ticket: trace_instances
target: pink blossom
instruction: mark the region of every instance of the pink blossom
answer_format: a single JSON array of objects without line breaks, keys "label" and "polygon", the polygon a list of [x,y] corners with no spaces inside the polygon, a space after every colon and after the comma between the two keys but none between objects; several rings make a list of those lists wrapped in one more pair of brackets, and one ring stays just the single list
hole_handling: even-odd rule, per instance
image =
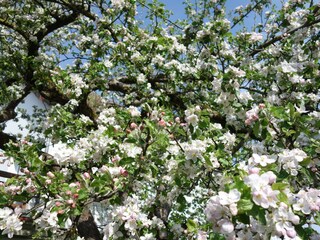
[{"label": "pink blossom", "polygon": [[120,168],[120,174],[125,177],[129,176],[128,175],[128,171],[121,167]]},{"label": "pink blossom", "polygon": [[55,176],[52,172],[48,172],[47,175],[49,178],[54,178]]},{"label": "pink blossom", "polygon": [[265,108],[265,104],[261,103],[258,105],[259,109],[264,109]]},{"label": "pink blossom", "polygon": [[89,173],[87,172],[83,173],[84,180],[85,179],[90,179],[91,177]]},{"label": "pink blossom", "polygon": [[45,182],[46,185],[50,185],[52,183],[51,179],[47,179]]},{"label": "pink blossom", "polygon": [[158,125],[162,127],[165,127],[166,126],[166,122],[162,119],[158,121]]},{"label": "pink blossom", "polygon": [[130,124],[130,128],[133,130],[137,128],[139,126],[137,124],[133,122],[133,123]]},{"label": "pink blossom", "polygon": [[234,230],[234,225],[230,221],[226,219],[223,219],[218,222],[218,226],[220,227],[220,230],[222,234],[229,234],[233,232]]},{"label": "pink blossom", "polygon": [[69,199],[65,202],[70,205],[74,203],[75,202],[71,199]]}]

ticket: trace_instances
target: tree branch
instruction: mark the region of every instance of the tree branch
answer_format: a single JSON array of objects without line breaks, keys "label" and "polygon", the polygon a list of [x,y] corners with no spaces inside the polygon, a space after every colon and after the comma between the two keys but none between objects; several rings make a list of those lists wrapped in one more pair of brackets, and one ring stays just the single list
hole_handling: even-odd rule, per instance
[{"label": "tree branch", "polygon": [[85,10],[82,6],[79,6],[75,4],[71,4],[63,0],[61,2],[61,4],[62,4],[70,9],[75,12],[83,15],[94,21],[96,20],[95,14],[94,16],[90,11]]},{"label": "tree branch", "polygon": [[8,134],[1,131],[0,134],[0,149],[4,149],[5,145],[11,141],[15,141],[16,139],[16,138]]},{"label": "tree branch", "polygon": [[0,170],[0,177],[7,178],[12,178],[20,175],[17,174],[8,172]]},{"label": "tree branch", "polygon": [[264,50],[269,46],[273,44],[286,38],[299,30],[305,28],[310,27],[320,22],[320,18],[317,19],[313,21],[308,21],[304,24],[299,27],[298,27],[280,35],[262,44],[256,49],[252,51],[252,52],[248,55],[252,57]]},{"label": "tree branch", "polygon": [[13,30],[18,33],[26,40],[30,39],[29,38],[29,36],[24,32],[16,26],[13,24],[11,24],[5,21],[4,19],[0,18],[0,25],[2,25]]},{"label": "tree branch", "polygon": [[71,23],[75,21],[79,15],[79,13],[77,12],[73,12],[73,13],[69,15],[65,15],[59,18],[53,23],[47,25],[42,29],[38,31],[35,35],[39,43],[40,42],[41,42],[45,36],[46,36],[56,30]]},{"label": "tree branch", "polygon": [[30,88],[28,87],[27,86],[24,90],[24,92],[21,97],[17,99],[10,102],[5,109],[0,112],[0,123],[7,121],[16,117],[17,116],[17,112],[16,114],[15,109],[17,106],[29,93]]},{"label": "tree branch", "polygon": [[84,237],[87,240],[102,240],[102,238],[99,231],[97,226],[91,213],[88,207],[85,207],[82,212],[81,216],[77,217],[76,220],[76,224],[78,232],[80,237]]},{"label": "tree branch", "polygon": [[231,27],[232,30],[239,22],[240,22],[245,18],[258,6],[259,6],[259,5],[262,1],[262,0],[258,2],[252,7],[243,15],[236,21],[235,21]]}]

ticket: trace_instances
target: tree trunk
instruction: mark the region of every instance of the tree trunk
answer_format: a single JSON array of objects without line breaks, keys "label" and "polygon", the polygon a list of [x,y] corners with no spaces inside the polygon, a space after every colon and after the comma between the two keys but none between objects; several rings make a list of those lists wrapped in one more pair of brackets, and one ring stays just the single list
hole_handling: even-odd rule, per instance
[{"label": "tree trunk", "polygon": [[82,213],[77,222],[77,228],[79,236],[84,238],[86,240],[102,240],[102,237],[100,233],[92,215],[88,207],[87,207],[85,208],[84,208]]}]

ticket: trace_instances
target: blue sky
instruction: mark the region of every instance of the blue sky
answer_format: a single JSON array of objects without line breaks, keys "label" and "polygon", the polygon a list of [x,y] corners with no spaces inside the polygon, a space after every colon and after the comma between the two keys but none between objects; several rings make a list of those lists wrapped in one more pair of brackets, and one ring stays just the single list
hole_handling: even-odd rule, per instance
[{"label": "blue sky", "polygon": [[[184,7],[183,0],[160,0],[160,2],[164,3],[167,7],[167,9],[172,11],[173,12],[173,16],[170,18],[173,20],[180,19],[184,18]],[[228,0],[226,6],[229,11],[241,5],[245,6],[246,5],[251,2],[248,0]]]},{"label": "blue sky", "polygon": [[[180,19],[184,19],[185,17],[185,9],[184,11],[185,5],[182,3],[185,1],[181,0],[159,0],[159,2],[161,2],[165,4],[166,5],[166,9],[172,11],[173,15],[169,19],[173,21]],[[233,10],[240,5],[245,6],[251,2],[250,0],[227,0],[226,3],[226,9],[227,13],[228,13]],[[244,22],[248,30],[254,25],[254,18],[253,14],[249,14],[249,15],[245,20]],[[280,0],[273,0],[272,3],[278,5],[278,7],[282,5]],[[236,31],[242,28],[241,27],[237,27],[233,30]],[[197,0],[192,0],[193,2]],[[151,2],[151,0],[147,1]]]}]

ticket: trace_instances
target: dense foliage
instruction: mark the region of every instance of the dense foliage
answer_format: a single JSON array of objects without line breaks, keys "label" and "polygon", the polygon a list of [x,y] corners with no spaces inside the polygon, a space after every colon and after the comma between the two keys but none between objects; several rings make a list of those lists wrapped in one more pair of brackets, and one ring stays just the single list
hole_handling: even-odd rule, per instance
[{"label": "dense foliage", "polygon": [[[170,14],[160,1],[128,0],[1,0],[0,8],[0,146],[3,150],[2,159],[19,164],[23,172],[0,185],[0,229],[10,237],[30,221],[35,227],[34,238],[59,239],[290,239],[320,239],[313,229],[314,224],[320,224],[319,156],[320,152],[320,68],[320,5],[314,0],[290,0],[285,2],[265,0],[248,0],[248,5],[230,9],[226,0],[200,0],[185,3],[185,19],[174,22],[170,20]],[[31,93],[37,94],[40,100],[51,106],[46,111],[37,108],[33,117],[19,112],[17,105]],[[23,138],[3,131],[7,121],[18,117],[28,117],[31,122],[27,137]]]}]

